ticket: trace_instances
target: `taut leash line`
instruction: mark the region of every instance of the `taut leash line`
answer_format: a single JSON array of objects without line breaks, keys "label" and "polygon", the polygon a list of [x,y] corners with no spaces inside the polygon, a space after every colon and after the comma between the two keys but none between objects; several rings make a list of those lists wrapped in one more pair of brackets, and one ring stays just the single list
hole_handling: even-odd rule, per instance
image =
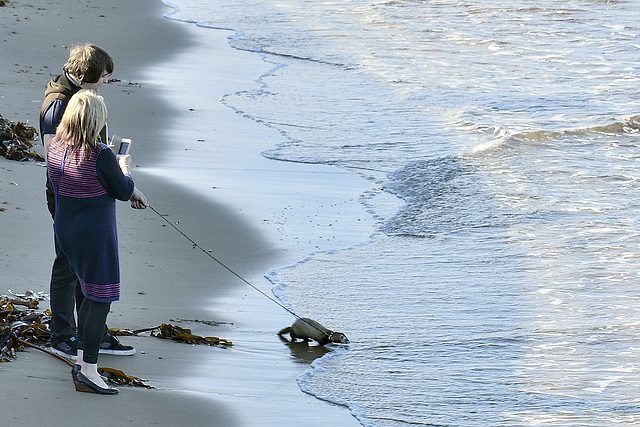
[{"label": "taut leash line", "polygon": [[264,296],[284,309],[297,318],[300,319],[302,318],[274,298],[264,292],[241,276],[214,256],[208,251],[203,248],[164,216],[157,211],[152,205],[147,206],[163,220],[172,227],[192,244],[194,249],[197,248],[201,250],[205,254],[236,277],[257,291]]}]

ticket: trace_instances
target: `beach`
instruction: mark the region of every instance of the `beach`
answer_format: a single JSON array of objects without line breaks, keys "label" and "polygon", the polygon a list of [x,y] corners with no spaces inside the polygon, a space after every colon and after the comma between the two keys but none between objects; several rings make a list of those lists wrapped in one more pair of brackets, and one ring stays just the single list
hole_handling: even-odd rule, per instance
[{"label": "beach", "polygon": [[[13,362],[0,364],[0,422],[9,425],[155,425],[312,426],[501,425],[640,425],[638,398],[640,301],[636,293],[640,266],[637,197],[640,117],[638,60],[639,11],[622,2],[486,2],[382,2],[370,0],[344,2],[177,0],[93,2],[38,0],[34,2],[11,0],[0,6],[0,115],[36,126],[46,82],[59,74],[73,44],[91,41],[111,52],[116,70],[100,90],[109,109],[109,133],[132,139],[133,178],[152,206],[142,212],[117,204],[122,292],[107,321],[112,328],[143,329],[168,323],[232,342],[231,348],[178,343],[144,335],[120,338],[137,349],[135,357],[102,356],[98,364],[144,379],[153,389],[122,387],[119,396],[97,396],[75,392],[67,364],[32,348],[18,354]],[[54,252],[52,226],[44,201],[45,168],[41,163],[0,160],[0,293],[47,292]],[[350,344],[319,347],[284,343],[276,333],[295,319],[287,309],[348,335]]]},{"label": "beach", "polygon": [[[269,68],[257,55],[229,48],[226,31],[210,30],[195,36],[195,25],[167,20],[162,15],[171,11],[161,1],[117,0],[104,5],[67,0],[26,2],[9,0],[0,10],[1,58],[0,65],[0,113],[6,120],[27,122],[36,129],[44,88],[50,78],[60,73],[71,45],[89,41],[106,49],[115,61],[114,80],[100,89],[109,110],[109,132],[132,139],[133,178],[155,210],[133,211],[126,202],[118,205],[118,227],[122,284],[121,300],[113,305],[107,322],[111,328],[141,329],[170,322],[192,330],[196,335],[220,337],[234,342],[231,348],[176,343],[148,336],[122,337],[121,342],[137,347],[135,357],[100,356],[99,365],[115,368],[145,380],[153,389],[122,387],[118,396],[107,397],[75,392],[67,364],[34,349],[18,353],[15,361],[0,365],[1,422],[22,425],[178,425],[263,426],[298,425],[359,425],[347,408],[327,403],[302,392],[295,380],[325,348],[287,347],[276,333],[295,318],[270,298],[272,284],[263,276],[271,267],[291,264],[317,246],[313,238],[299,240],[299,245],[289,246],[290,237],[304,232],[304,219],[292,220],[290,224],[277,223],[252,205],[276,204],[294,198],[302,182],[321,195],[324,182],[336,183],[335,195],[349,201],[360,189],[340,185],[342,173],[323,167],[305,167],[270,161],[260,156],[260,148],[277,143],[278,133],[249,120],[218,102],[223,93],[249,85]],[[54,254],[52,224],[44,199],[45,168],[41,163],[0,160],[0,220],[2,236],[0,292],[47,291]],[[220,180],[201,184],[202,192],[214,193],[213,198],[187,189],[170,176],[173,161],[184,169],[183,152],[208,149],[220,170]],[[360,228],[336,239],[350,243],[365,234],[369,224],[363,220]],[[184,235],[197,241],[197,248]]]}]

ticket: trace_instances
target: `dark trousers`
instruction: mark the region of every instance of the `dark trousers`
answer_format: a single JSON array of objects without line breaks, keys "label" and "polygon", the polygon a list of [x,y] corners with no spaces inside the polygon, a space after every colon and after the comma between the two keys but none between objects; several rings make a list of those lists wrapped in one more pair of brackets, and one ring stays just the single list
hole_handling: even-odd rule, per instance
[{"label": "dark trousers", "polygon": [[52,314],[50,327],[51,331],[51,345],[53,346],[67,339],[76,335],[76,323],[74,315],[74,307],[80,307],[84,298],[78,278],[70,265],[67,257],[60,248],[54,235],[56,257],[53,264],[51,276],[50,289],[50,305]]},{"label": "dark trousers", "polygon": [[104,327],[110,308],[110,303],[98,302],[85,297],[78,310],[78,348],[83,350],[83,361],[87,363],[96,364],[98,359],[99,348],[103,340],[104,332]]}]

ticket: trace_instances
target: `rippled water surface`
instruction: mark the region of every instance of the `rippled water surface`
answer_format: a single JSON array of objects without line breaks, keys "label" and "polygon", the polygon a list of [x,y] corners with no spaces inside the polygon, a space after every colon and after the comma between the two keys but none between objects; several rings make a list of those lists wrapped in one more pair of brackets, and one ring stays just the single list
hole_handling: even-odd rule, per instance
[{"label": "rippled water surface", "polygon": [[[372,188],[359,199],[379,221],[368,243],[314,254],[294,265],[270,272],[279,294],[294,310],[347,333],[353,343],[314,362],[299,381],[303,390],[330,401],[348,406],[363,425],[587,425],[636,424],[640,422],[640,304],[638,285],[640,270],[639,148],[640,110],[639,99],[640,1],[493,1],[413,0],[269,1],[174,0],[174,19],[196,21],[205,27],[233,29],[230,45],[262,55],[272,70],[259,78],[262,89],[228,94],[222,101],[252,119],[279,130],[287,141],[262,153],[272,159],[333,165],[370,178]],[[384,194],[393,194],[404,202],[390,212]]]}]

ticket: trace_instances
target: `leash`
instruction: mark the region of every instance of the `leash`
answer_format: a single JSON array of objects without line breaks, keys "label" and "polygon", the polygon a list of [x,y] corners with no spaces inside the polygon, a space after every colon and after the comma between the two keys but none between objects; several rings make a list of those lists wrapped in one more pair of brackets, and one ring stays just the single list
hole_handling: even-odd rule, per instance
[{"label": "leash", "polygon": [[278,301],[264,292],[237,273],[235,271],[218,259],[208,251],[203,248],[164,216],[156,210],[152,205],[147,206],[162,219],[190,242],[192,243],[193,249],[197,248],[199,249],[217,263],[243,282],[285,310],[297,318],[304,321],[302,318]]}]

